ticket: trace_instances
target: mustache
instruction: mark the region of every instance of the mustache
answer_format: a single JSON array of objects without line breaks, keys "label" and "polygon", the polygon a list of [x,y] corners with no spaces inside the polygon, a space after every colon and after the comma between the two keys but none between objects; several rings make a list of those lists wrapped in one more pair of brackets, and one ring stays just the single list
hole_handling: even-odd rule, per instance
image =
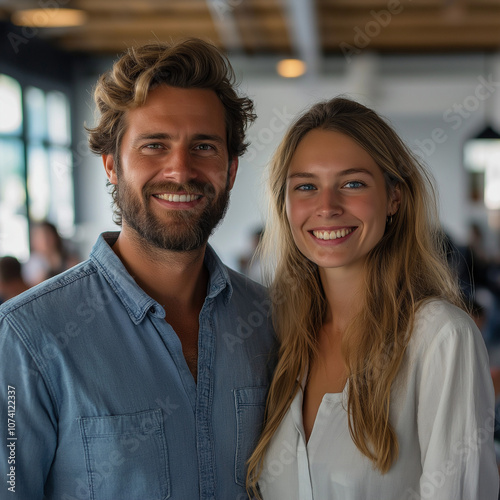
[{"label": "mustache", "polygon": [[214,185],[194,180],[187,183],[181,184],[170,182],[159,182],[146,185],[143,189],[143,194],[146,198],[152,195],[152,194],[164,192],[175,193],[181,192],[189,194],[201,194],[208,198],[215,198],[215,190]]}]

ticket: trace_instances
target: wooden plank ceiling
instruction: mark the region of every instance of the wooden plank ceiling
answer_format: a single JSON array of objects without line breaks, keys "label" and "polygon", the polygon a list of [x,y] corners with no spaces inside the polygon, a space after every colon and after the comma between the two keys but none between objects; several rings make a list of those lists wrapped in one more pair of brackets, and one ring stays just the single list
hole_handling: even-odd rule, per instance
[{"label": "wooden plank ceiling", "polygon": [[0,19],[8,21],[15,9],[57,6],[83,9],[89,18],[83,26],[72,28],[40,28],[39,34],[66,51],[93,54],[115,54],[121,52],[128,46],[156,39],[167,40],[188,36],[196,36],[210,40],[230,53],[250,55],[305,56],[320,58],[329,54],[358,53],[367,49],[387,53],[415,52],[438,53],[472,51],[497,51],[500,47],[500,0],[204,0],[0,0]]}]

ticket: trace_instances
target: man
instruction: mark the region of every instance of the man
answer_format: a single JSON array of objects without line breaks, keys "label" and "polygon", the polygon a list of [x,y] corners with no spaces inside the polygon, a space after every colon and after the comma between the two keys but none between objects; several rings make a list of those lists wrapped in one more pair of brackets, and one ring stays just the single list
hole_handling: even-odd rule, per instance
[{"label": "man", "polygon": [[269,301],[261,287],[224,266],[206,241],[224,213],[243,150],[245,125],[254,118],[252,101],[234,93],[230,64],[213,46],[195,39],[171,45],[159,43],[129,50],[99,81],[94,95],[102,118],[90,132],[91,149],[102,156],[122,231],[100,235],[89,260],[11,301],[0,309],[1,422],[8,423],[7,446],[1,446],[1,473],[20,498],[70,500],[245,499],[245,464],[260,430],[272,364],[273,334],[268,322]]},{"label": "man", "polygon": [[12,256],[5,256],[0,258],[0,304],[14,297],[27,290],[28,286],[23,279],[22,274],[22,266],[18,259]]}]

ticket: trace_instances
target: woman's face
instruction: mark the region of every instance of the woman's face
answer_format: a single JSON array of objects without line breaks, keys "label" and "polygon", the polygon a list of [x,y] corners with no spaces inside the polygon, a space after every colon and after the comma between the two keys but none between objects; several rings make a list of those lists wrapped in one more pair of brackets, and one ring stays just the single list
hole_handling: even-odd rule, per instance
[{"label": "woman's face", "polygon": [[286,189],[286,213],[296,245],[305,256],[321,268],[361,269],[364,259],[380,240],[384,234],[387,216],[395,213],[399,205],[399,189],[388,196],[385,179],[380,168],[369,154],[353,140],[342,133],[315,128],[307,134],[298,145],[289,167]]}]

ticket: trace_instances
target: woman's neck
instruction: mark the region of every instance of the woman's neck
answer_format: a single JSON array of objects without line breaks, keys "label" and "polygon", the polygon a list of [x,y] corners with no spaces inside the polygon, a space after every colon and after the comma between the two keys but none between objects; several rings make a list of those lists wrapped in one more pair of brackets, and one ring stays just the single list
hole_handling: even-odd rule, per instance
[{"label": "woman's neck", "polygon": [[363,277],[360,272],[355,273],[351,272],[336,272],[340,270],[320,269],[320,275],[327,304],[326,316],[323,322],[333,331],[344,331],[347,325],[359,311],[361,306],[362,292],[364,281]]}]

